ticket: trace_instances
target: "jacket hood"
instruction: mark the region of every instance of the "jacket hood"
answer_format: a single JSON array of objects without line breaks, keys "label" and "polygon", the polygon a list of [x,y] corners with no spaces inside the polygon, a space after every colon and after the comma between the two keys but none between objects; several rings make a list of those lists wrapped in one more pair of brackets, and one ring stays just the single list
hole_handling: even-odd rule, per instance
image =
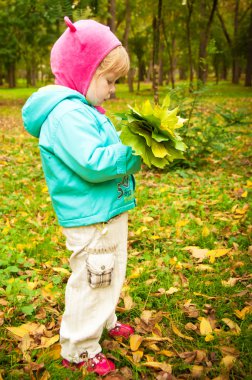
[{"label": "jacket hood", "polygon": [[40,89],[36,92],[29,98],[25,104],[22,109],[22,115],[24,126],[28,133],[35,137],[39,138],[41,128],[44,122],[47,118],[50,113],[62,100],[75,98],[80,99],[84,104],[89,104],[83,95],[76,91],[63,86],[54,85],[50,85]]}]

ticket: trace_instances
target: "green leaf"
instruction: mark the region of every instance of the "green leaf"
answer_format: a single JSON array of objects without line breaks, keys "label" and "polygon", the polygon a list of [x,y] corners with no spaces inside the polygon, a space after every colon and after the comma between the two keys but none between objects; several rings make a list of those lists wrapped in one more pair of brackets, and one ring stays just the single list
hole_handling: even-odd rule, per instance
[{"label": "green leaf", "polygon": [[151,149],[155,157],[159,158],[163,158],[168,155],[167,149],[165,147],[162,143],[159,143],[154,140],[152,140],[151,145]]},{"label": "green leaf", "polygon": [[170,106],[170,96],[168,95],[167,94],[163,101],[162,106],[162,108],[169,108]]},{"label": "green leaf", "polygon": [[21,309],[22,313],[26,315],[32,315],[34,311],[35,310],[33,305],[26,305],[28,306],[23,306]]},{"label": "green leaf", "polygon": [[184,157],[182,152],[186,150],[186,146],[183,142],[182,139],[176,130],[182,126],[186,120],[177,115],[178,111],[178,107],[172,110],[168,109],[170,102],[170,97],[166,95],[161,107],[158,104],[153,106],[149,100],[145,101],[140,107],[135,106],[134,108],[129,105],[129,111],[127,114],[127,120],[124,124],[120,138],[123,143],[132,147],[136,154],[141,156],[145,164],[150,167],[155,166],[159,168],[163,168],[175,159],[181,159]]}]

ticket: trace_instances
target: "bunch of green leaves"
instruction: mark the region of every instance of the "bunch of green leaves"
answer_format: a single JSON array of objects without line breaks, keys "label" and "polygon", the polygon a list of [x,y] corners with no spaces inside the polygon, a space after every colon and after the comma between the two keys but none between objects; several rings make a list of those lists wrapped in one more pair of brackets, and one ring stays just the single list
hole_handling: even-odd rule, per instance
[{"label": "bunch of green leaves", "polygon": [[129,105],[129,112],[122,114],[116,114],[122,119],[122,128],[120,137],[122,142],[126,145],[131,146],[137,156],[139,154],[142,158],[144,163],[149,167],[153,166],[159,168],[163,168],[168,165],[176,159],[182,159],[186,146],[178,132],[178,129],[182,127],[186,120],[177,115],[178,111],[178,107],[169,111],[170,101],[170,97],[166,96],[161,106],[157,105],[152,106],[149,100],[143,103],[142,106],[133,108]]}]

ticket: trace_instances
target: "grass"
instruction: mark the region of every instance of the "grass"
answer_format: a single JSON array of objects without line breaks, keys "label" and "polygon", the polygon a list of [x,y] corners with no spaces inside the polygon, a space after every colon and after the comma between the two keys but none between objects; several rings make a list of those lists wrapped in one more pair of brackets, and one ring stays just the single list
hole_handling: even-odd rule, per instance
[{"label": "grass", "polygon": [[[130,212],[129,225],[129,259],[126,280],[118,307],[119,318],[136,326],[136,334],[141,336],[142,344],[134,351],[130,343],[110,340],[105,332],[103,338],[104,351],[113,356],[122,379],[150,379],[167,378],[164,373],[172,371],[173,379],[251,379],[251,247],[251,210],[250,206],[252,185],[251,160],[251,92],[241,86],[232,86],[222,83],[218,86],[211,84],[198,100],[192,116],[193,148],[185,163],[163,170],[151,170],[145,167],[136,177],[138,207]],[[1,144],[0,157],[2,180],[0,186],[1,215],[0,300],[0,375],[5,379],[82,379],[84,374],[77,372],[73,373],[61,367],[58,342],[48,341],[57,336],[64,305],[64,288],[69,274],[68,260],[69,254],[65,248],[61,230],[57,225],[45,184],[36,140],[28,136],[23,130],[20,115],[20,108],[33,89],[0,89]],[[150,87],[145,84],[138,95],[128,94],[125,85],[118,85],[117,98],[108,104],[108,114],[125,109],[125,104],[143,101],[150,96]],[[7,328],[18,327],[33,322],[30,332],[16,331],[19,335],[11,333]],[[199,121],[207,129],[204,138],[194,131]],[[177,92],[173,92],[174,100],[182,103],[184,91],[183,85]],[[194,257],[195,247],[211,251],[207,256]],[[217,129],[224,125],[229,138],[217,134]],[[216,106],[221,103],[225,116],[216,115]],[[161,98],[167,92],[168,86],[160,90]],[[157,336],[161,338],[153,342],[144,339]],[[212,131],[219,145],[213,144]],[[88,375],[86,379],[94,379],[95,375]]]}]

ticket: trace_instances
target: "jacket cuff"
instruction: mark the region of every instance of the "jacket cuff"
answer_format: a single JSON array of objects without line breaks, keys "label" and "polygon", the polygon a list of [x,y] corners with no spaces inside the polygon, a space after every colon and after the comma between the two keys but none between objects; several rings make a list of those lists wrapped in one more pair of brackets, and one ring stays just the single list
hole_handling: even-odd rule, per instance
[{"label": "jacket cuff", "polygon": [[126,174],[127,170],[127,149],[128,151],[129,147],[122,145],[121,144],[119,151],[118,150],[117,165],[117,174]]}]

